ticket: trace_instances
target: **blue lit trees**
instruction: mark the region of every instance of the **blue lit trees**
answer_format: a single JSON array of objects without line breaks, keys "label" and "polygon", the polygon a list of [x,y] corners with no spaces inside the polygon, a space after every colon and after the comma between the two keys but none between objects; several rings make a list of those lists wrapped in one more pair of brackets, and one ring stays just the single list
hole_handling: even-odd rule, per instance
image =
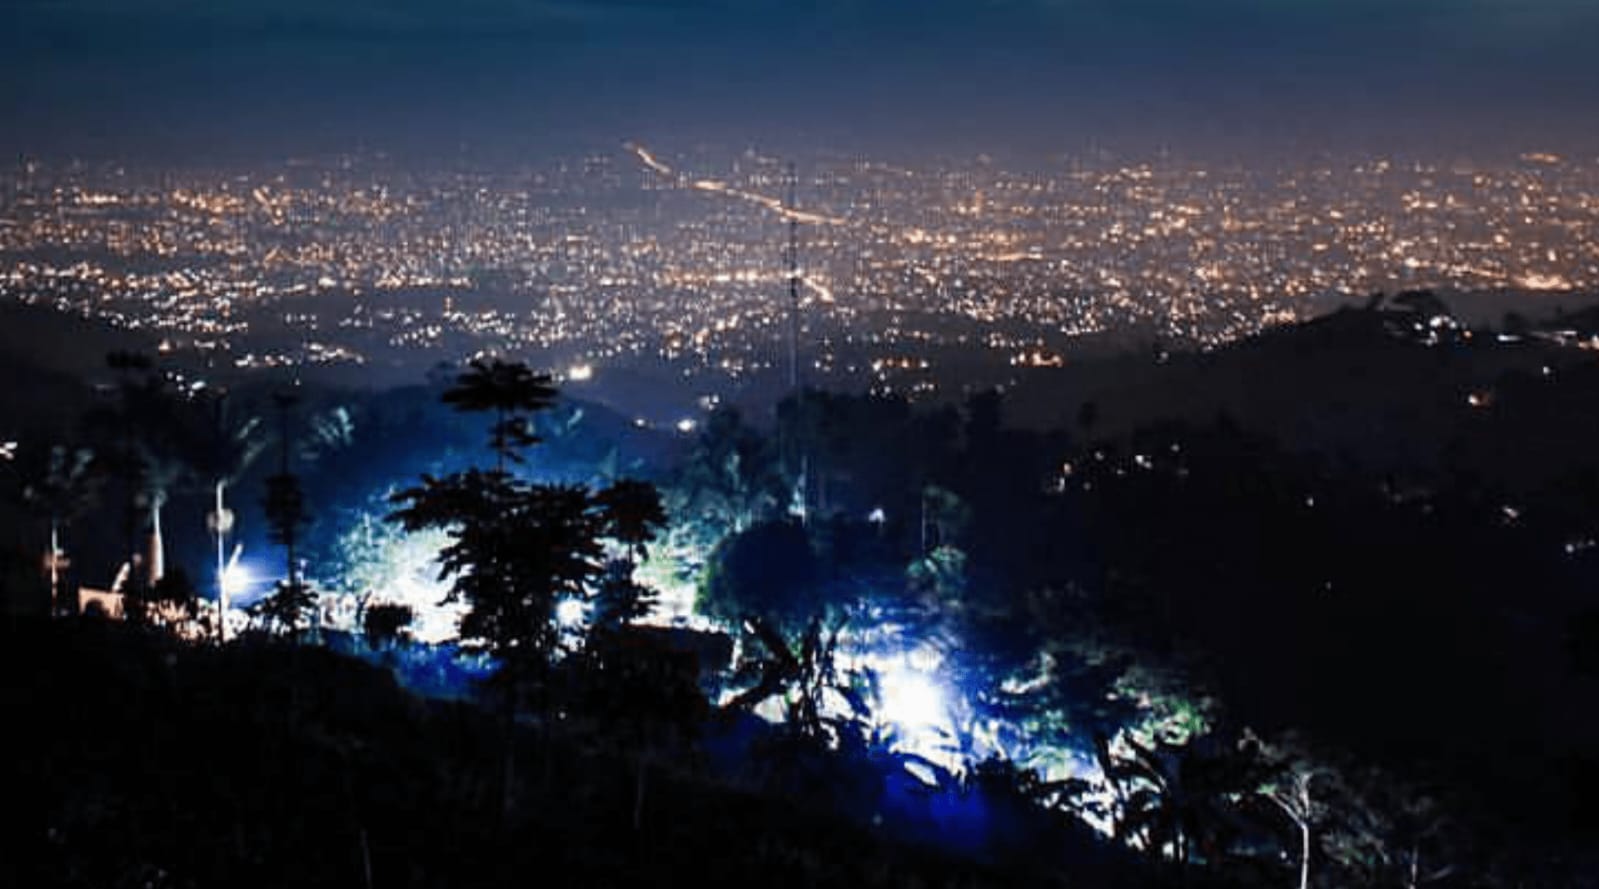
[{"label": "blue lit trees", "polygon": [[[555,394],[547,376],[531,372],[524,364],[476,360],[442,397],[459,411],[493,414],[488,443],[496,461],[495,469],[472,468],[442,477],[423,476],[420,484],[394,494],[392,519],[408,531],[443,529],[450,539],[439,555],[441,578],[451,581],[446,601],[466,604],[460,628],[464,645],[492,656],[499,665],[493,678],[508,735],[516,713],[529,695],[543,704],[550,700],[552,669],[563,645],[556,614],[563,601],[588,599],[605,572],[605,539],[616,540],[634,558],[665,519],[652,487],[625,481],[598,493],[581,486],[533,483],[512,475],[507,466],[524,462],[523,451],[538,441],[531,431],[530,416],[553,405]],[[643,595],[637,593],[618,606],[618,619],[624,623],[637,615]],[[505,804],[509,809],[514,762],[508,737],[504,774]]]}]

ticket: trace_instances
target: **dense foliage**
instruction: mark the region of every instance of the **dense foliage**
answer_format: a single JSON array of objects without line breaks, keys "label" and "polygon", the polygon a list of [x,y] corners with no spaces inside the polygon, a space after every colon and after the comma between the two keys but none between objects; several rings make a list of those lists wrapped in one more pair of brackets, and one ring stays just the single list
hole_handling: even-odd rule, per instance
[{"label": "dense foliage", "polygon": [[[280,880],[482,884],[538,865],[526,837],[565,842],[539,850],[606,883],[782,871],[796,882],[894,885],[945,879],[901,843],[924,840],[961,859],[948,878],[978,884],[1045,877],[1113,884],[1555,886],[1591,881],[1599,766],[1592,578],[1599,449],[1542,443],[1539,431],[1599,444],[1571,414],[1592,411],[1599,373],[1529,351],[1536,375],[1502,369],[1489,389],[1426,406],[1438,458],[1371,461],[1338,446],[1296,446],[1231,413],[1115,426],[1116,403],[1062,402],[1064,424],[1032,431],[1005,422],[1008,402],[992,392],[926,410],[892,399],[806,391],[780,404],[770,429],[728,408],[713,412],[680,455],[655,463],[654,484],[626,477],[615,446],[592,445],[582,408],[560,407],[547,379],[511,362],[476,362],[450,384],[413,394],[487,420],[453,431],[441,458],[404,461],[420,482],[389,494],[392,523],[357,514],[386,491],[376,478],[358,485],[360,447],[401,452],[394,411],[307,404],[300,446],[283,433],[278,473],[250,476],[252,427],[148,364],[124,356],[81,445],[23,448],[16,514],[58,570],[100,500],[116,505],[109,551],[137,567],[169,496],[207,504],[220,542],[224,490],[254,483],[267,494],[258,524],[289,550],[284,583],[256,604],[257,629],[281,629],[299,645],[252,636],[223,648],[71,621],[40,625],[78,664],[16,646],[57,675],[17,692],[16,709],[47,721],[101,677],[75,738],[151,736],[75,765],[41,744],[16,775],[57,830],[19,859],[44,881],[199,883],[249,863]],[[1395,312],[1374,307],[1246,346],[1280,355],[1366,349],[1377,363],[1453,372],[1482,346],[1415,340],[1414,299]],[[124,589],[148,624],[203,622],[210,584],[190,584],[180,571]],[[309,642],[390,666],[420,689],[490,703],[499,718],[408,697],[375,674]],[[131,768],[180,775],[179,798],[235,832],[212,838],[197,815],[164,813]],[[403,540],[424,541],[426,576],[371,569],[349,553],[404,551]],[[26,553],[4,551],[0,577],[38,603],[69,580],[31,578]],[[486,859],[450,864],[401,813],[449,813],[438,841]],[[464,653],[407,638],[440,600]],[[344,617],[314,602],[293,550],[303,538]],[[189,783],[186,761],[245,783],[250,794]],[[751,845],[713,865],[715,828]],[[289,762],[305,761],[309,778],[264,790]],[[1521,466],[1512,443],[1530,430],[1540,467]],[[474,466],[468,435],[486,434],[493,467]],[[210,444],[183,458],[181,416]],[[316,799],[314,828],[279,823]],[[490,682],[451,688],[466,663]],[[665,609],[693,584],[692,614]],[[322,866],[289,857],[299,847],[322,849]],[[300,485],[328,509],[304,511]]]}]

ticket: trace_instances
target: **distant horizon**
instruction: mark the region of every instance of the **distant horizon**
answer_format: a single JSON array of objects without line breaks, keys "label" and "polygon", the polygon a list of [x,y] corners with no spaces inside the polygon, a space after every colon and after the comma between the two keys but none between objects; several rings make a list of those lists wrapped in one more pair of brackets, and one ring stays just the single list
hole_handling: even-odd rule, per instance
[{"label": "distant horizon", "polygon": [[645,144],[668,156],[726,162],[751,153],[795,163],[821,165],[854,161],[885,164],[926,165],[988,162],[1017,172],[1078,164],[1088,168],[1129,164],[1167,167],[1202,166],[1222,170],[1258,165],[1271,170],[1313,169],[1319,165],[1383,161],[1462,169],[1520,164],[1540,156],[1554,156],[1560,164],[1599,165],[1599,143],[1576,145],[1534,138],[1490,147],[1429,145],[1420,140],[1396,140],[1383,144],[1343,145],[1289,142],[1232,149],[1164,143],[1119,143],[1088,137],[1051,146],[961,145],[906,147],[877,146],[824,136],[764,137],[760,135],[650,139],[629,132],[612,136],[570,140],[560,144],[514,145],[466,140],[452,147],[364,143],[303,148],[225,146],[215,143],[190,143],[182,154],[159,148],[70,148],[62,146],[10,146],[0,151],[0,170],[32,163],[48,168],[121,166],[143,171],[224,169],[230,171],[349,163],[391,167],[414,172],[444,172],[456,166],[505,176],[544,165],[604,156],[627,157],[629,144]]},{"label": "distant horizon", "polygon": [[1435,0],[1301,0],[1290,5],[1251,0],[1113,2],[1109,0],[883,0],[869,4],[832,0],[679,0],[641,5],[615,0],[495,0],[311,3],[304,0],[237,0],[220,6],[191,0],[16,0],[0,16],[0,152],[84,157],[247,158],[368,150],[427,157],[452,156],[463,143],[490,154],[551,151],[627,138],[683,144],[835,145],[870,153],[1115,151],[1244,157],[1345,152],[1498,155],[1528,150],[1599,152],[1599,83],[1588,68],[1599,51],[1599,8],[1585,0],[1479,0],[1447,10]]}]

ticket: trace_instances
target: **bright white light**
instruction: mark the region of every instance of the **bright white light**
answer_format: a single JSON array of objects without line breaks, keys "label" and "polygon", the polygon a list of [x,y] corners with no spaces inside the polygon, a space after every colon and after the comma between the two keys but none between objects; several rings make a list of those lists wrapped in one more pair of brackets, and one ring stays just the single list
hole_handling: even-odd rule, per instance
[{"label": "bright white light", "polygon": [[676,428],[681,434],[691,434],[697,427],[697,421],[691,418],[684,418],[677,421]]},{"label": "bright white light", "polygon": [[556,616],[558,624],[564,629],[577,629],[583,626],[587,618],[587,609],[585,603],[577,599],[566,599],[559,603]]},{"label": "bright white light", "polygon": [[230,599],[242,595],[256,581],[251,571],[243,564],[236,560],[227,565],[221,576],[221,588]]},{"label": "bright white light", "polygon": [[948,708],[941,688],[927,675],[908,668],[892,668],[879,677],[881,692],[880,717],[914,738],[916,734],[941,728],[948,722]]},{"label": "bright white light", "polygon": [[593,379],[594,371],[592,365],[586,364],[578,364],[570,367],[567,374],[568,380],[575,382],[585,382]]},{"label": "bright white light", "polygon": [[15,441],[7,441],[5,442],[0,442],[0,460],[10,461],[15,459],[19,443]]}]

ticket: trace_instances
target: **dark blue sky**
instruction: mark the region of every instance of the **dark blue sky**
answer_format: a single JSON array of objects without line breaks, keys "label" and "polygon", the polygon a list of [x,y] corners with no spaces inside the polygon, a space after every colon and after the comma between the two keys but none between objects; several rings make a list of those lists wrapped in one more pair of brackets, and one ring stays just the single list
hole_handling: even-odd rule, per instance
[{"label": "dark blue sky", "polygon": [[627,139],[784,143],[903,151],[1072,151],[1094,146],[1238,153],[1316,148],[1427,149],[1474,155],[1544,146],[1588,148],[1599,142],[1599,0],[642,0],[0,0],[0,139],[7,150],[213,155],[368,149],[513,152]]}]

